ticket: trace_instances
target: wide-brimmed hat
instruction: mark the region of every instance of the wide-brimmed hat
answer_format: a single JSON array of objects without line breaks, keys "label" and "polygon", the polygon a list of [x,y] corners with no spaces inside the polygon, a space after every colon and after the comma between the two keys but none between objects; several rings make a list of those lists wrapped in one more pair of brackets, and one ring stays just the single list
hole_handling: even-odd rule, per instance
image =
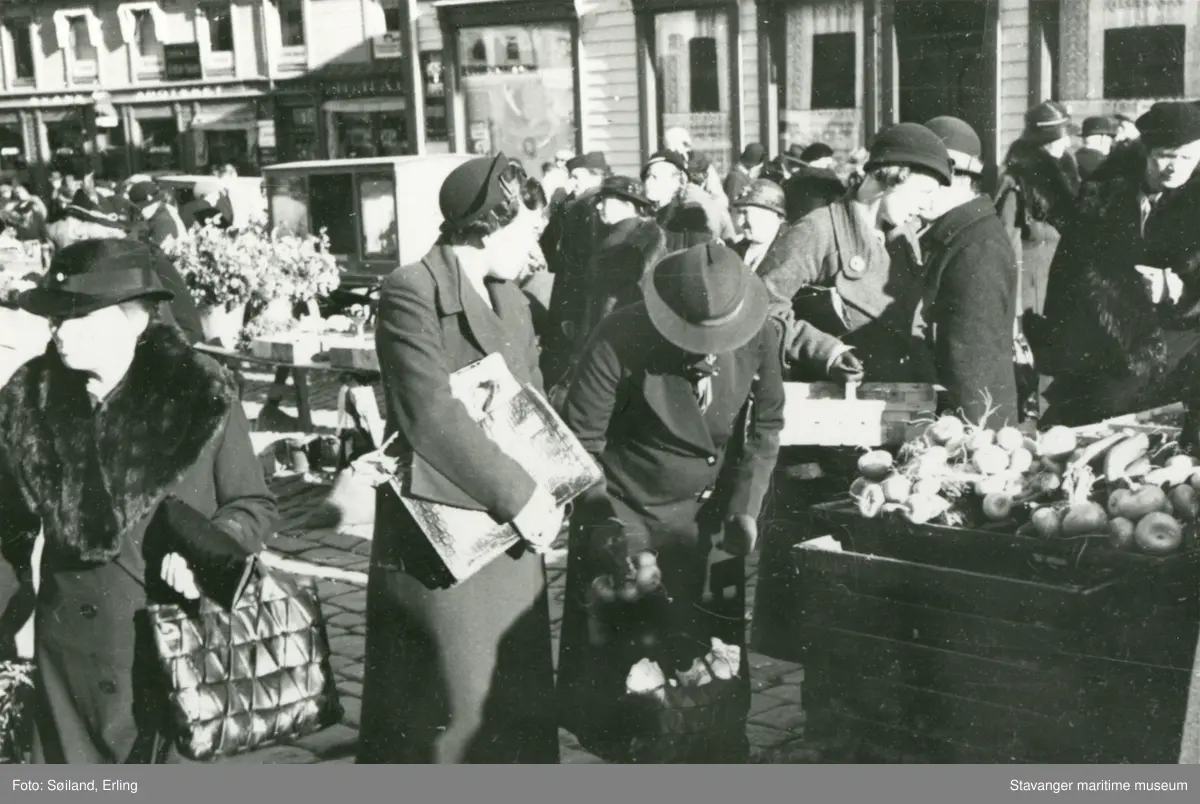
[{"label": "wide-brimmed hat", "polygon": [[786,200],[783,188],[775,182],[767,179],[756,179],[749,184],[741,194],[732,203],[733,208],[758,207],[775,212],[782,216],[786,216]]},{"label": "wide-brimmed hat", "polygon": [[519,182],[515,175],[515,165],[502,152],[493,157],[481,157],[469,160],[453,170],[443,182],[439,192],[439,206],[445,223],[451,227],[459,228],[475,222],[509,198],[520,192]]},{"label": "wide-brimmed hat", "polygon": [[613,197],[625,200],[640,206],[650,206],[651,202],[645,195],[643,186],[638,180],[624,176],[611,176],[604,179],[599,190],[599,197]]},{"label": "wide-brimmed hat", "polygon": [[57,252],[40,284],[22,293],[19,300],[20,307],[31,314],[54,318],[77,318],[103,308],[136,299],[170,301],[175,295],[163,285],[156,268],[158,261],[168,259],[163,253],[135,240],[109,238],[80,241]]},{"label": "wide-brimmed hat", "polygon": [[689,354],[702,355],[727,353],[747,345],[761,330],[768,315],[768,294],[765,286],[732,249],[720,243],[705,243],[668,255],[649,270],[643,282],[643,291],[648,314],[655,328],[666,340]]}]

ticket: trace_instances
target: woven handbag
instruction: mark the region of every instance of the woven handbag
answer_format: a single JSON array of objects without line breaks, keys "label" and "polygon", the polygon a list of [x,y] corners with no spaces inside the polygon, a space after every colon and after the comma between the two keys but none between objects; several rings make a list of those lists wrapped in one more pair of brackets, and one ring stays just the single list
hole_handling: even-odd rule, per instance
[{"label": "woven handbag", "polygon": [[343,714],[330,664],[330,652],[325,624],[313,579],[298,579],[272,572],[255,559],[245,584],[229,609],[204,597],[192,605],[163,604],[148,607],[159,664],[165,674],[177,748],[185,757],[199,761],[237,755],[284,740],[305,736],[339,722]]},{"label": "woven handbag", "polygon": [[670,684],[661,690],[661,695],[627,694],[622,704],[631,737],[626,748],[625,762],[641,764],[701,764],[746,761],[742,754],[746,725],[747,710],[745,700],[744,681],[736,679],[716,679],[702,686],[681,686]]}]

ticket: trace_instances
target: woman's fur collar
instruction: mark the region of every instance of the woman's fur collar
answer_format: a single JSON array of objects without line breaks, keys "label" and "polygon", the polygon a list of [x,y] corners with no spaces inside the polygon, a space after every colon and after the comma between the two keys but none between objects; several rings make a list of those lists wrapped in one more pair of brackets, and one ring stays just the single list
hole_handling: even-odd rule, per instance
[{"label": "woman's fur collar", "polygon": [[146,517],[194,465],[208,447],[220,437],[226,418],[239,397],[233,380],[223,368],[192,350],[175,327],[155,322],[145,331],[127,375],[95,413],[82,374],[64,367],[52,342],[44,354],[19,369],[0,393],[0,454],[17,482],[27,506],[41,518],[49,546],[89,562],[113,560],[120,551],[121,537]]},{"label": "woman's fur collar", "polygon": [[1057,226],[1071,213],[1080,185],[1077,169],[1069,158],[1057,160],[1041,146],[1018,139],[1012,146],[1005,161],[1005,173],[1018,187],[1024,201],[1025,214],[1029,219]]},{"label": "woman's fur collar", "polygon": [[647,256],[665,248],[665,238],[662,229],[655,220],[639,217],[627,219],[616,224],[607,232],[598,249],[598,256],[611,249],[621,249],[623,252],[630,247]]}]

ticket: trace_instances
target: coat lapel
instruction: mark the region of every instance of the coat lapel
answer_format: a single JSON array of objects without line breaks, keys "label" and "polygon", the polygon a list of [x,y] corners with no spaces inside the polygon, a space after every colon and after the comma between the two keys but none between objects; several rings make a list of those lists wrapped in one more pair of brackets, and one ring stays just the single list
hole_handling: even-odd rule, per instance
[{"label": "coat lapel", "polygon": [[707,425],[699,409],[692,384],[684,377],[675,373],[646,373],[643,384],[643,394],[647,403],[668,430],[682,440],[708,453],[716,451]]},{"label": "coat lapel", "polygon": [[503,311],[493,311],[464,278],[458,261],[449,247],[438,247],[426,259],[426,264],[437,281],[441,313],[446,316],[461,312],[466,319],[469,336],[484,355],[496,352],[506,353],[508,342],[498,317]]}]

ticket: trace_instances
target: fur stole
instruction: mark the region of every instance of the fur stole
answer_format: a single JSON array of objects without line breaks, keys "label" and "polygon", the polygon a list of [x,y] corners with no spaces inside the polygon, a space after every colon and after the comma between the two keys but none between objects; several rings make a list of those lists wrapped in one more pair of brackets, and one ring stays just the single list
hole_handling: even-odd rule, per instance
[{"label": "fur stole", "polygon": [[1043,148],[1034,144],[1019,140],[1011,146],[1005,162],[1005,176],[1021,195],[1025,217],[1030,220],[1049,224],[1057,228],[1070,217],[1080,185],[1077,167],[1070,155],[1058,161]]},{"label": "fur stole", "polygon": [[636,218],[623,221],[612,228],[600,245],[594,260],[583,332],[588,333],[605,317],[617,308],[641,300],[640,283],[646,271],[667,254],[667,238],[662,228],[652,219]]},{"label": "fur stole", "polygon": [[238,396],[235,383],[226,370],[192,350],[175,327],[153,322],[143,335],[127,375],[99,409],[94,411],[83,375],[64,367],[52,342],[45,353],[19,369],[0,393],[0,459],[5,460],[29,510],[40,516],[49,547],[85,562],[108,562],[120,553],[121,538],[145,519],[223,433],[225,421]]}]

